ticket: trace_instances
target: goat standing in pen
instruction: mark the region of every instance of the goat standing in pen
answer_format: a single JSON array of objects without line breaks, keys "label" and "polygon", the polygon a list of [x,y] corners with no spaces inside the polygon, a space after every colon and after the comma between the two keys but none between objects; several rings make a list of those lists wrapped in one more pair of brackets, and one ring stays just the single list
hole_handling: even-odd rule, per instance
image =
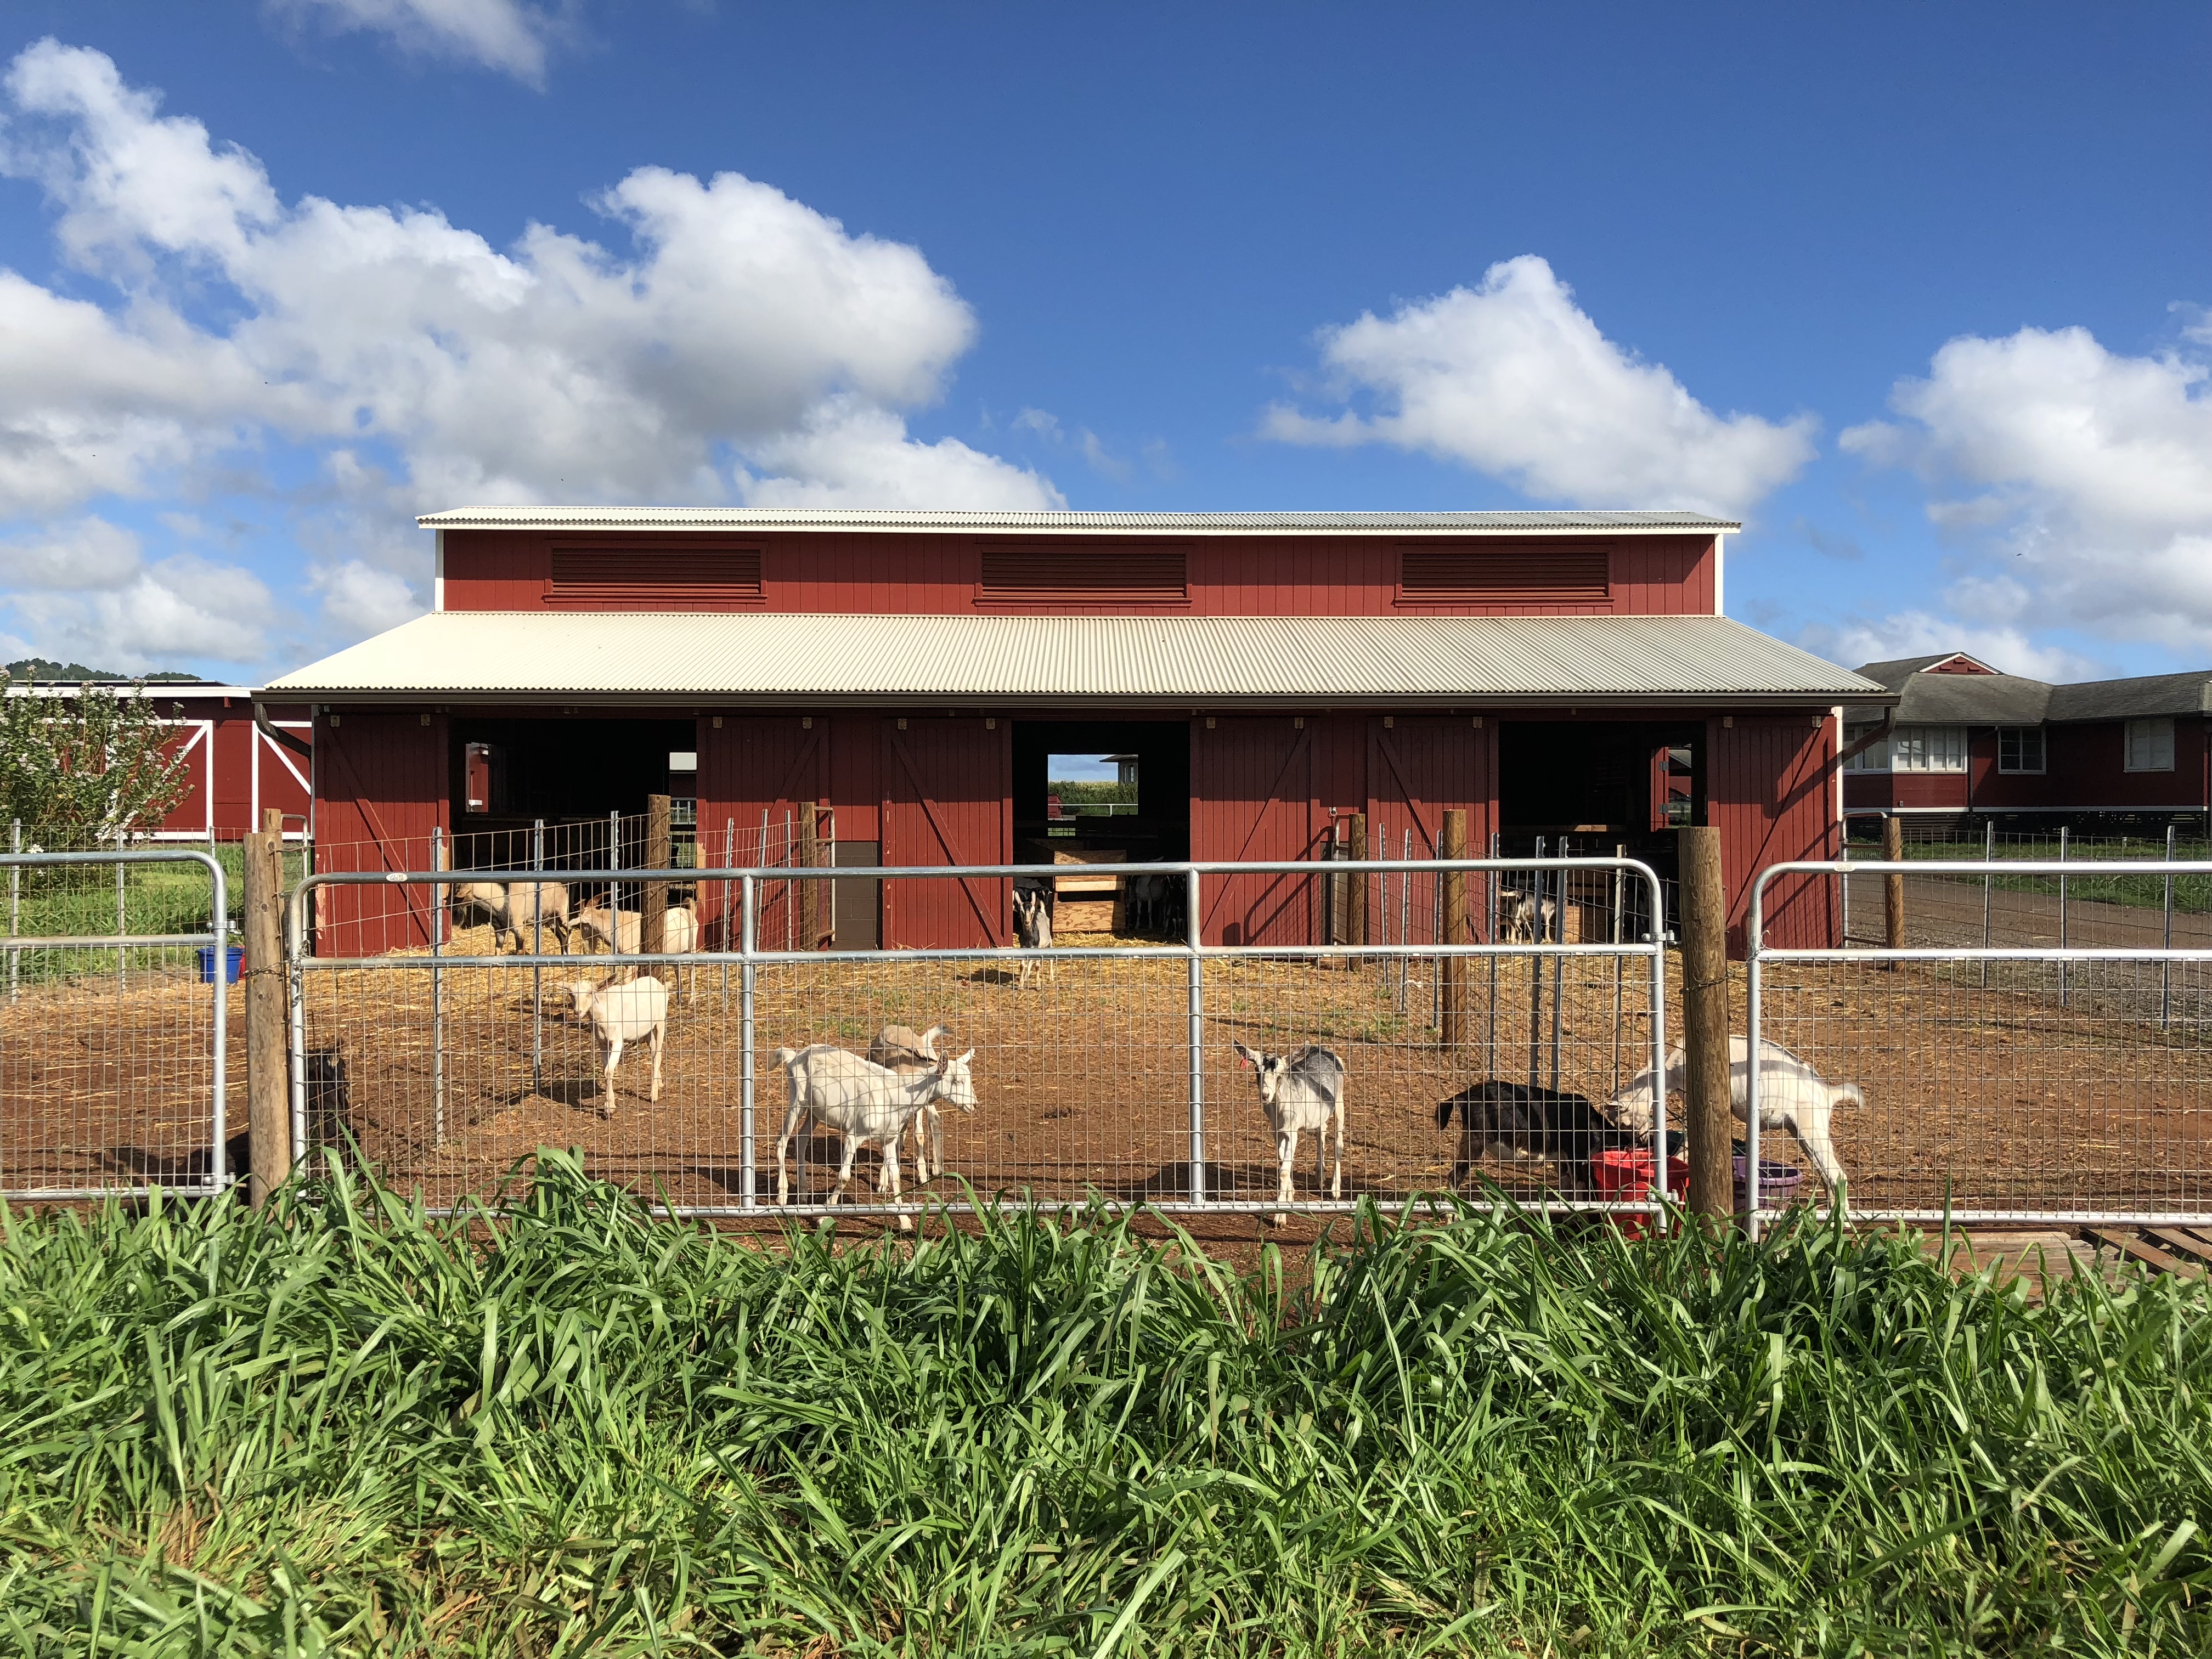
[{"label": "goat standing in pen", "polygon": [[[1014,929],[1019,947],[1025,951],[1050,951],[1054,945],[1051,912],[1043,890],[1034,885],[1018,884],[1012,890],[1012,911]],[[1018,982],[1021,988],[1027,988],[1036,963],[1026,959],[1020,968]],[[1056,958],[1044,958],[1048,977],[1056,983]]]},{"label": "goat standing in pen", "polygon": [[[1334,1162],[1329,1192],[1332,1199],[1341,1199],[1346,1123],[1346,1068],[1340,1056],[1324,1048],[1311,1045],[1294,1054],[1272,1054],[1246,1047],[1240,1040],[1232,1046],[1243,1062],[1254,1068],[1263,1110],[1276,1137],[1279,1164],[1278,1203],[1288,1206],[1295,1199],[1292,1172],[1299,1133],[1310,1131],[1317,1136],[1317,1153],[1326,1146],[1327,1133],[1333,1118],[1334,1128]],[[1283,1225],[1288,1216],[1279,1211],[1270,1217],[1273,1225]]]},{"label": "goat standing in pen", "polygon": [[[1861,1086],[1854,1083],[1829,1084],[1803,1059],[1770,1042],[1760,1042],[1760,1128],[1784,1128],[1796,1139],[1831,1194],[1847,1179],[1832,1140],[1832,1121],[1835,1107],[1844,1101],[1863,1108],[1865,1103]],[[1650,1139],[1661,1086],[1668,1094],[1687,1091],[1687,1051],[1678,1044],[1668,1054],[1663,1080],[1648,1067],[1630,1081],[1607,1108],[1613,1116],[1640,1139]],[[1729,1038],[1730,1104],[1735,1117],[1748,1122],[1748,1039],[1733,1033]]]},{"label": "goat standing in pen", "polygon": [[1439,1103],[1435,1111],[1438,1128],[1448,1128],[1455,1110],[1461,1117],[1460,1148],[1451,1170],[1450,1184],[1456,1188],[1486,1152],[1504,1158],[1547,1160],[1553,1164],[1559,1192],[1569,1198],[1586,1197],[1595,1190],[1589,1167],[1595,1153],[1602,1148],[1636,1146],[1644,1139],[1607,1117],[1586,1096],[1491,1079],[1468,1086]]},{"label": "goat standing in pen", "polygon": [[[935,1067],[939,1060],[936,1046],[940,1038],[951,1035],[950,1027],[939,1022],[921,1033],[902,1024],[886,1024],[871,1042],[866,1057],[871,1063],[909,1077]],[[932,1169],[943,1174],[942,1115],[933,1099],[922,1106],[914,1121],[915,1179],[918,1185],[930,1181]],[[925,1157],[924,1130],[927,1131],[928,1143]]]},{"label": "goat standing in pen", "polygon": [[599,1109],[602,1116],[612,1117],[615,1109],[614,1078],[625,1043],[648,1041],[653,1056],[649,1100],[658,1102],[662,1086],[661,1061],[668,1007],[668,990],[659,979],[646,975],[625,981],[570,981],[566,985],[574,1017],[591,1024],[596,1048],[604,1053],[604,1084]]},{"label": "goat standing in pen", "polygon": [[[945,1099],[964,1112],[977,1106],[969,1066],[974,1050],[939,1060],[933,1068],[909,1078],[831,1045],[813,1045],[801,1050],[776,1049],[775,1062],[785,1069],[789,1082],[789,1106],[776,1151],[778,1167],[777,1204],[789,1204],[788,1144],[804,1121],[810,1118],[844,1137],[844,1147],[838,1178],[827,1202],[835,1206],[846,1191],[857,1152],[872,1140],[883,1149],[889,1195],[896,1203],[902,1193],[897,1150],[908,1125],[925,1104]],[[911,1219],[900,1217],[899,1231],[911,1231]]]},{"label": "goat standing in pen", "polygon": [[488,915],[495,929],[495,945],[501,947],[512,937],[515,952],[541,946],[543,932],[550,931],[565,956],[571,933],[569,895],[566,885],[555,882],[520,882],[505,884],[493,882],[469,882],[456,884],[450,892],[450,905],[456,913],[475,912]]}]

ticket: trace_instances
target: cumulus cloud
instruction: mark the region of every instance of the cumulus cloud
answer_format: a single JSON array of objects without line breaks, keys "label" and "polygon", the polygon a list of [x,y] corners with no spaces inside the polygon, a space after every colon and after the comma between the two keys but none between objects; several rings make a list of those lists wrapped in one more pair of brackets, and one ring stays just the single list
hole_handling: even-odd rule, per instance
[{"label": "cumulus cloud", "polygon": [[[280,199],[258,160],[128,84],[105,55],[46,40],[21,52],[5,74],[0,173],[35,182],[48,198],[62,258],[112,296],[103,304],[0,270],[0,520],[55,517],[97,500],[204,486],[228,467],[269,489],[258,451],[294,445],[320,459],[321,517],[296,533],[316,551],[311,586],[332,627],[350,630],[404,609],[395,576],[419,605],[426,587],[420,538],[368,529],[427,507],[487,501],[757,501],[948,507],[1060,505],[1059,492],[1040,474],[951,440],[927,444],[908,434],[907,413],[936,400],[976,332],[972,312],[916,248],[855,232],[757,179],[639,167],[592,201],[617,246],[538,223],[504,249],[432,210]],[[501,7],[356,5],[349,15],[489,19]]]},{"label": "cumulus cloud", "polygon": [[428,58],[467,63],[512,76],[532,87],[543,86],[550,47],[571,32],[564,16],[514,0],[267,0],[270,12],[298,21],[312,21],[338,33],[364,32],[384,35],[408,52]]},{"label": "cumulus cloud", "polygon": [[1401,306],[1387,319],[1370,313],[1320,335],[1321,360],[1340,399],[1369,395],[1375,410],[1316,416],[1281,404],[1265,412],[1262,434],[1291,443],[1345,446],[1382,443],[1458,462],[1505,480],[1530,497],[1591,507],[1644,507],[1740,514],[1796,475],[1815,454],[1814,419],[1802,415],[1778,424],[1749,414],[1717,415],[1693,398],[1670,372],[1607,340],[1542,258],[1526,255],[1491,266],[1479,285]]},{"label": "cumulus cloud", "polygon": [[2212,404],[2205,362],[2180,351],[2132,357],[2110,352],[2083,328],[2025,329],[2002,338],[1960,337],[1937,351],[1927,378],[1899,380],[1889,398],[1897,419],[1853,427],[1841,435],[1841,447],[1874,464],[1911,469],[1929,484],[1930,519],[1971,550],[2005,562],[2005,579],[2021,597],[2016,619],[2027,625],[2080,627],[2110,639],[2149,641],[2191,655],[2212,651]]},{"label": "cumulus cloud", "polygon": [[0,543],[0,580],[14,589],[112,589],[129,584],[142,569],[141,543],[136,533],[94,516],[70,524],[52,526],[39,533]]},{"label": "cumulus cloud", "polygon": [[97,588],[29,590],[9,595],[15,612],[28,625],[42,654],[93,660],[130,672],[166,667],[189,659],[210,659],[234,664],[258,663],[268,647],[265,629],[277,609],[266,586],[249,571],[185,554],[142,565],[123,582]]},{"label": "cumulus cloud", "polygon": [[1962,623],[1927,610],[1914,610],[1872,619],[1853,617],[1838,625],[1816,625],[1802,631],[1797,643],[1841,666],[1854,667],[1864,663],[1962,651],[2002,672],[2055,683],[2107,677],[2117,672],[2111,665],[2065,647],[2037,641],[2018,628]]}]

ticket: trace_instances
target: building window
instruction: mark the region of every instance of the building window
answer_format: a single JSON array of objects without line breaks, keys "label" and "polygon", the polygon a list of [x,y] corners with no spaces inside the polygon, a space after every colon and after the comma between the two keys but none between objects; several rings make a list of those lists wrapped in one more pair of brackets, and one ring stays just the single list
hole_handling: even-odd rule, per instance
[{"label": "building window", "polygon": [[1929,773],[1964,773],[1967,767],[1967,732],[1965,727],[1941,726],[1908,726],[1898,728],[1891,740],[1891,770],[1898,772]]},{"label": "building window", "polygon": [[2171,771],[2174,769],[2173,722],[2170,717],[2126,721],[2124,729],[2125,770],[2131,772]]},{"label": "building window", "polygon": [[[1882,739],[1850,756],[1845,763],[1845,770],[1854,772],[1888,772],[1891,769],[1888,739]],[[1874,723],[1847,726],[1845,732],[1845,747],[1849,747],[1878,728]]]},{"label": "building window", "polygon": [[2045,770],[2044,732],[2040,726],[2001,727],[1998,732],[1999,769],[2002,773],[2020,774],[2042,774]]}]

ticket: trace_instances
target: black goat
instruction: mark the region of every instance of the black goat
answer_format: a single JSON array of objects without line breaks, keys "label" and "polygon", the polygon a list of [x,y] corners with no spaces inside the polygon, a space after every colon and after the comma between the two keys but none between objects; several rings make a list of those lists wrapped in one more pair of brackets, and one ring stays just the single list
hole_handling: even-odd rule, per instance
[{"label": "black goat", "polygon": [[1468,1087],[1437,1104],[1437,1127],[1448,1129],[1455,1109],[1462,1121],[1460,1145],[1449,1180],[1455,1188],[1486,1150],[1498,1146],[1516,1158],[1549,1160],[1556,1168],[1559,1191],[1570,1197],[1588,1196],[1594,1189],[1589,1164],[1598,1150],[1642,1145],[1639,1137],[1606,1117],[1587,1097],[1532,1085],[1492,1079]]}]

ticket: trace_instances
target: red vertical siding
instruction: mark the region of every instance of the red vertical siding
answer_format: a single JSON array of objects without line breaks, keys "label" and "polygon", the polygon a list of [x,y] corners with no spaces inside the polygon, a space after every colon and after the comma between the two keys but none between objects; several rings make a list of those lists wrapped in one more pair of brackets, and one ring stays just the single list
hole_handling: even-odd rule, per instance
[{"label": "red vertical siding", "polygon": [[2174,769],[2165,772],[2131,772],[2125,770],[2125,725],[2118,721],[2049,726],[2045,727],[2049,791],[2053,805],[2082,808],[2203,808],[2206,805],[2206,740],[2212,724],[2199,717],[2174,719]]},{"label": "red vertical siding", "polygon": [[[1833,817],[1834,722],[1822,716],[1736,716],[1729,725],[1717,718],[1707,722],[1708,820],[1721,830],[1724,875],[1729,895],[1730,952],[1743,954],[1750,886],[1758,872],[1781,862],[1835,858],[1840,854],[1840,829]],[[1814,877],[1778,878],[1767,889],[1765,938],[1770,945],[1808,949],[1838,943],[1835,882]]]},{"label": "red vertical siding", "polygon": [[[1315,732],[1292,717],[1224,716],[1194,720],[1191,743],[1192,854],[1194,860],[1289,860],[1312,857],[1319,836],[1314,801]],[[1202,884],[1202,936],[1206,943],[1298,945],[1313,942],[1318,891],[1310,878],[1287,875],[1254,875],[1225,878],[1208,876]]]},{"label": "red vertical siding", "polygon": [[[1413,831],[1413,857],[1437,857],[1443,810],[1460,809],[1468,812],[1468,844],[1470,856],[1486,856],[1497,820],[1498,767],[1495,724],[1477,727],[1469,718],[1398,718],[1387,727],[1379,716],[1367,723],[1370,834],[1380,834],[1376,850],[1379,856],[1402,856],[1406,830]],[[1424,894],[1419,926],[1432,927],[1433,901],[1425,881],[1415,884]],[[1477,915],[1478,931],[1486,918]]]},{"label": "red vertical siding", "polygon": [[[757,854],[764,812],[780,852],[785,817],[822,799],[828,770],[826,722],[817,720],[810,730],[799,715],[742,716],[725,714],[717,727],[713,716],[700,720],[697,778],[698,826],[708,862],[720,863],[725,856],[726,836],[733,823],[740,862],[750,862]],[[756,908],[756,940],[763,946],[784,947],[793,915],[787,884],[778,881],[761,884]],[[710,939],[735,948],[736,892],[721,893],[721,884],[709,884],[699,900]]]},{"label": "red vertical siding", "polygon": [[[990,728],[981,718],[915,717],[902,732],[895,717],[881,721],[882,833],[884,863],[890,867],[1012,863],[1011,722],[1002,720]],[[884,884],[883,942],[890,948],[974,948],[1010,943],[1011,883],[1003,878],[952,881],[891,881]]]},{"label": "red vertical siding", "polygon": [[[355,711],[316,720],[316,866],[319,871],[417,872],[429,867],[431,831],[447,825],[446,718],[409,714],[385,714]],[[368,955],[428,945],[436,903],[429,886],[382,884],[326,889],[318,904],[316,951],[324,956]]]},{"label": "red vertical siding", "polygon": [[829,799],[836,810],[836,832],[841,842],[881,842],[882,744],[878,716],[872,713],[842,713],[827,717],[831,730],[829,789]]}]

